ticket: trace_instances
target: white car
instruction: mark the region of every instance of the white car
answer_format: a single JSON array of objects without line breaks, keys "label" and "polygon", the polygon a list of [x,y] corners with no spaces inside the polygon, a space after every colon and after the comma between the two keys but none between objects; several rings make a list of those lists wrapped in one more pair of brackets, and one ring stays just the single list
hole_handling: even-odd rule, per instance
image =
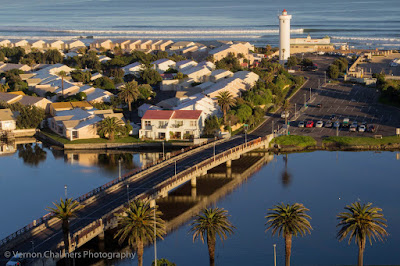
[{"label": "white car", "polygon": [[315,126],[315,127],[320,128],[324,127],[323,126],[323,121],[318,121]]},{"label": "white car", "polygon": [[358,127],[358,131],[361,132],[365,132],[366,130],[366,126],[365,125],[361,125]]},{"label": "white car", "polygon": [[288,118],[290,113],[288,112],[290,111],[285,111],[281,113],[281,118]]}]

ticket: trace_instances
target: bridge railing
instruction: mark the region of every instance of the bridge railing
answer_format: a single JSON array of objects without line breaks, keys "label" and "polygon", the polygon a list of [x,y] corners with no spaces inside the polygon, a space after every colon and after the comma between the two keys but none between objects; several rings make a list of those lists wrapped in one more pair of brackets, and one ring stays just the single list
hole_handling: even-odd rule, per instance
[{"label": "bridge railing", "polygon": [[[125,174],[119,178],[117,178],[101,186],[96,188],[89,192],[75,199],[77,202],[81,203],[90,198],[119,183],[124,181],[132,176],[159,164],[171,158],[179,155],[194,149],[211,143],[215,141],[220,140],[220,138],[213,140],[209,140],[205,142],[182,149],[171,153],[170,156],[164,158],[142,166],[141,168],[137,168]],[[43,224],[55,216],[51,213],[48,213],[43,216],[35,220],[31,223],[13,233],[6,237],[0,240],[0,247],[6,244],[12,240],[25,233]]]},{"label": "bridge railing", "polygon": [[230,149],[224,152],[209,158],[196,165],[195,165],[188,169],[183,171],[175,176],[162,182],[156,186],[152,189],[152,194],[156,194],[159,191],[179,180],[183,179],[188,175],[196,171],[200,170],[207,165],[212,163],[213,162],[225,157],[229,155],[248,148],[252,148],[254,146],[258,145],[263,141],[267,139],[267,137],[263,137],[262,139],[261,137],[256,139],[240,145]]}]

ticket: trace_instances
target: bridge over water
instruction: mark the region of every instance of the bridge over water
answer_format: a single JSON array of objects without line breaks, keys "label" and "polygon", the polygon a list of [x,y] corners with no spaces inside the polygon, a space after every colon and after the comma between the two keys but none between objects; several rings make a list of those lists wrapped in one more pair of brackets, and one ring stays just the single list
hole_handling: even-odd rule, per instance
[{"label": "bridge over water", "polygon": [[[155,200],[166,197],[168,193],[189,182],[192,188],[196,188],[197,177],[204,175],[212,168],[225,163],[229,170],[233,160],[239,159],[241,155],[254,150],[267,147],[273,136],[269,135],[263,138],[259,137],[248,136],[247,143],[241,135],[228,140],[223,140],[196,148],[166,160],[146,169],[138,169],[95,190],[79,198],[83,208],[77,212],[78,217],[70,221],[71,239],[71,245],[70,250],[75,250],[105,231],[116,227],[118,223],[114,213],[121,213],[129,200],[136,198],[148,200]],[[48,214],[6,238],[0,241],[0,262],[6,262],[5,258],[1,257],[5,251],[32,252],[32,240],[35,244],[35,252],[56,251],[63,251],[62,233],[60,221]],[[41,261],[39,265],[54,265],[56,261],[48,260],[45,262]],[[192,196],[197,197],[195,190]],[[35,260],[30,265],[36,265]]]}]

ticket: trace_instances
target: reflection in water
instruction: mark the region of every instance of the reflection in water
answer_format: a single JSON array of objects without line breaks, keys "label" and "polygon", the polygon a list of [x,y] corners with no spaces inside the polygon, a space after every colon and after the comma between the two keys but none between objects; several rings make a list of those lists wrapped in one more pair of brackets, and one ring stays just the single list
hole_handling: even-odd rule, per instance
[{"label": "reflection in water", "polygon": [[[197,177],[195,182],[187,182],[169,193],[167,197],[157,199],[157,204],[160,210],[163,214],[162,217],[167,223],[167,232],[169,233],[183,225],[188,221],[203,208],[212,205],[232,192],[256,172],[260,170],[264,165],[273,160],[274,156],[263,152],[251,152],[241,156],[240,158],[229,163],[224,163],[208,171],[207,174]],[[117,230],[110,230],[105,232],[105,241],[100,239],[94,239],[82,247],[80,251],[85,250],[100,250],[110,252],[127,250],[131,249],[126,246],[122,250],[117,241],[113,236]],[[115,261],[111,262],[106,260],[101,261],[77,260],[75,265],[118,265],[121,263],[131,265],[131,260],[121,261]]]},{"label": "reflection in water", "polygon": [[113,171],[118,168],[119,164],[119,160],[121,160],[121,166],[126,169],[130,170],[136,168],[137,166],[133,161],[133,154],[127,153],[123,153],[121,154],[99,154],[98,157],[98,165],[99,165],[103,166],[105,170],[114,172]]},{"label": "reflection in water", "polygon": [[15,152],[16,152],[16,146],[14,141],[14,143],[10,143],[1,141],[0,144],[0,155],[4,155],[11,154]]},{"label": "reflection in water", "polygon": [[40,162],[45,161],[47,156],[47,154],[37,143],[33,144],[31,143],[27,143],[29,144],[21,144],[17,145],[18,155],[18,157],[23,159],[24,163],[34,166],[38,166]]},{"label": "reflection in water", "polygon": [[292,180],[292,176],[288,171],[287,167],[288,161],[288,154],[286,154],[284,158],[283,156],[284,163],[285,161],[285,166],[284,171],[283,171],[281,176],[282,178],[282,184],[286,187],[288,187],[290,184]]}]

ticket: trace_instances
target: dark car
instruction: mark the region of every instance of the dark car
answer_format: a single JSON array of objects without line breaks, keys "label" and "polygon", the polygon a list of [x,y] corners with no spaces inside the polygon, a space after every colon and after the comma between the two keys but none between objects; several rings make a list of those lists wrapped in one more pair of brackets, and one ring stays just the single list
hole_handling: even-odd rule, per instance
[{"label": "dark car", "polygon": [[374,125],[369,125],[368,128],[368,132],[374,133],[376,130],[376,129]]}]

